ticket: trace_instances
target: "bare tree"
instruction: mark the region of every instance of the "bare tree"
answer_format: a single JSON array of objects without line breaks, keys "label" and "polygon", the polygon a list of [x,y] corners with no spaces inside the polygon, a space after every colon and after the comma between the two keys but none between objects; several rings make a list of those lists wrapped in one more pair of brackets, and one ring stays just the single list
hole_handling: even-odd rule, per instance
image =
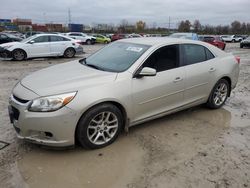
[{"label": "bare tree", "polygon": [[241,31],[241,23],[240,22],[235,20],[235,22],[234,20],[231,24],[231,27],[232,33],[240,33]]},{"label": "bare tree", "polygon": [[184,21],[181,21],[178,28],[178,31],[183,32],[189,32],[190,30],[191,24],[192,23],[188,20]]},{"label": "bare tree", "polygon": [[193,24],[194,32],[198,33],[199,32],[202,30],[202,26],[199,20],[195,20]]}]

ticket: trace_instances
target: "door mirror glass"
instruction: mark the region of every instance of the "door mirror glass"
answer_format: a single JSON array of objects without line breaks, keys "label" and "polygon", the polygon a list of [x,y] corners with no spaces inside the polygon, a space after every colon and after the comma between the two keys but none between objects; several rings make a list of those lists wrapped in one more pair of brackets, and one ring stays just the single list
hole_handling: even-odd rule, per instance
[{"label": "door mirror glass", "polygon": [[155,76],[156,74],[156,69],[151,68],[147,67],[144,67],[139,73],[137,76],[137,77],[150,76]]}]

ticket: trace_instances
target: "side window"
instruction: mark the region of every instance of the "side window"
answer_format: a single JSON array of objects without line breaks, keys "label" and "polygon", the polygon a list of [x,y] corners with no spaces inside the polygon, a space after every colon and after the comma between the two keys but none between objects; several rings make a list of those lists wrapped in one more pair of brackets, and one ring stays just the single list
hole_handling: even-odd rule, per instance
[{"label": "side window", "polygon": [[0,34],[0,38],[3,39],[7,39],[8,37],[7,36],[2,34],[1,36]]},{"label": "side window", "polygon": [[189,65],[201,62],[206,61],[206,57],[205,48],[203,46],[194,44],[183,44],[182,47],[183,47],[184,57],[184,63],[187,65]]},{"label": "side window", "polygon": [[211,42],[215,39],[212,37],[204,37],[204,41],[207,42]]},{"label": "side window", "polygon": [[156,69],[158,73],[159,72],[164,71],[175,68],[179,66],[179,45],[170,45],[161,48],[157,50],[147,59],[143,65],[143,67],[148,67]]},{"label": "side window", "polygon": [[70,39],[63,37],[59,37],[63,40],[61,41],[72,41]]},{"label": "side window", "polygon": [[38,37],[32,40],[36,43],[49,42],[49,37],[47,36],[42,36]]},{"label": "side window", "polygon": [[58,36],[50,36],[50,41],[52,42],[56,42],[63,41],[63,38]]},{"label": "side window", "polygon": [[206,60],[209,60],[215,58],[215,57],[211,52],[211,51],[206,48],[205,47],[206,56]]}]

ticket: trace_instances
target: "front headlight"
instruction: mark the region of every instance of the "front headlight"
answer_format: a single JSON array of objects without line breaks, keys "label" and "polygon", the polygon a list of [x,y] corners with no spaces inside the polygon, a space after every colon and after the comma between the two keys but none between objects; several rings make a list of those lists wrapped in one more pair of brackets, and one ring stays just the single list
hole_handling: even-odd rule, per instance
[{"label": "front headlight", "polygon": [[71,92],[73,93],[69,93],[57,95],[44,97],[41,97],[33,100],[29,106],[28,110],[34,112],[48,112],[55,111],[61,108],[69,103],[75,96],[77,92]]}]

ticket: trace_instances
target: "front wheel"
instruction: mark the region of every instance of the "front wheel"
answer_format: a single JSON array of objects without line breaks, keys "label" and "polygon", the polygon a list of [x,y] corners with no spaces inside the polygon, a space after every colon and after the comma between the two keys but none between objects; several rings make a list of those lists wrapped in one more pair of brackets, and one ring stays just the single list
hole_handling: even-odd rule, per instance
[{"label": "front wheel", "polygon": [[108,104],[102,104],[94,107],[89,110],[83,115],[78,124],[76,132],[76,137],[78,141],[84,148],[91,149],[95,149],[104,147],[110,144],[115,141],[121,131],[123,120],[121,112],[116,106],[106,103]]},{"label": "front wheel", "polygon": [[222,79],[217,82],[212,91],[207,102],[207,105],[209,108],[216,109],[220,108],[225,102],[229,94],[230,90],[229,84],[227,80],[223,79]]},{"label": "front wheel", "polygon": [[12,54],[14,60],[21,61],[25,59],[26,57],[26,53],[24,51],[20,49],[17,49],[13,51]]}]

